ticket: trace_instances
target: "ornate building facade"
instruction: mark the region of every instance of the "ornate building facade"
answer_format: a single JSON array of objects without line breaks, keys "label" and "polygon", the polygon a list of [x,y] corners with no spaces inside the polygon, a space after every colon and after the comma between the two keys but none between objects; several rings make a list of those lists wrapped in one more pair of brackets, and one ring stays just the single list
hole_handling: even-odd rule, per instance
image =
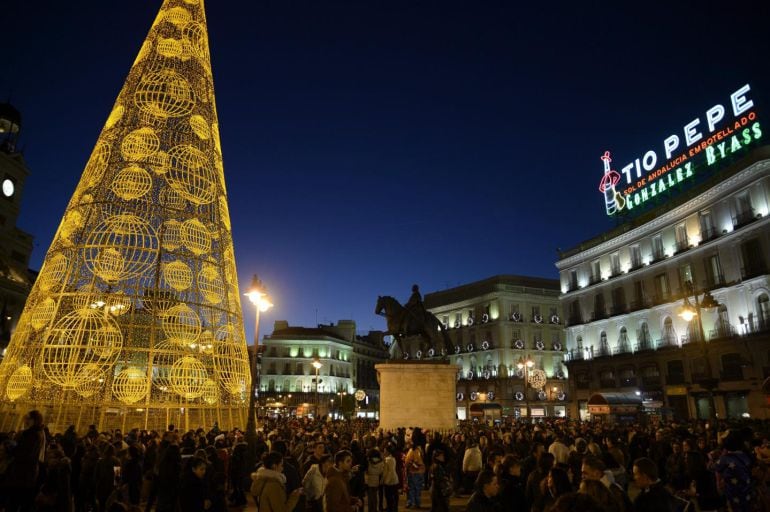
[{"label": "ornate building facade", "polygon": [[[344,405],[353,405],[355,409],[374,412],[378,401],[378,387],[374,365],[387,359],[388,355],[381,332],[374,331],[365,336],[357,336],[355,322],[351,320],[341,320],[335,325],[320,325],[314,328],[289,326],[287,321],[276,321],[272,334],[264,336],[261,344],[262,356],[260,387],[260,394],[268,404],[272,403],[284,405],[300,414],[311,412],[317,407],[320,414],[342,410]],[[366,397],[362,400],[355,400],[354,395],[357,390],[363,390]],[[317,384],[315,363],[319,363]]]},{"label": "ornate building facade", "polygon": [[[555,280],[532,277],[501,275],[441,291],[427,294],[424,299],[425,307],[437,317],[448,330],[455,348],[449,360],[458,367],[457,402],[458,419],[468,419],[472,416],[549,417],[565,416],[567,399],[566,386],[568,373],[564,361],[563,321],[559,301],[559,283]],[[523,363],[531,360],[530,367]],[[525,372],[529,380],[525,384]]]},{"label": "ornate building facade", "polygon": [[635,219],[561,254],[557,266],[560,272],[561,302],[566,319],[567,363],[569,367],[573,414],[588,418],[592,396],[638,397],[648,413],[679,418],[750,417],[770,418],[767,398],[761,391],[762,382],[770,376],[770,282],[768,262],[770,257],[770,146],[754,150],[699,185]]}]

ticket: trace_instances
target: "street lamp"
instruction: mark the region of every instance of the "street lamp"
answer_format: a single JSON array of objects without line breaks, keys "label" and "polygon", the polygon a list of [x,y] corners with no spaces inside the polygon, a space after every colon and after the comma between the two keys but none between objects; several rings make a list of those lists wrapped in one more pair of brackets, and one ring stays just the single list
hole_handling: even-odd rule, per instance
[{"label": "street lamp", "polygon": [[316,419],[318,418],[319,400],[318,401],[319,378],[319,369],[323,366],[319,359],[315,358],[312,364],[316,371],[315,376],[315,413]]},{"label": "street lamp", "polygon": [[[721,306],[708,291],[704,293],[702,301],[698,299],[700,292],[695,290],[692,281],[686,281],[684,284],[685,294],[683,302],[683,306],[679,308],[678,315],[689,324],[693,319],[697,320],[697,331],[700,343],[703,343],[703,348],[706,366],[706,378],[700,381],[701,386],[706,389],[708,393],[710,412],[712,416],[715,416],[715,408],[713,394],[713,390],[718,384],[718,379],[713,377],[711,364],[702,321],[702,309],[712,309]],[[689,299],[690,295],[694,297],[695,306],[694,308]]]},{"label": "street lamp", "polygon": [[534,366],[535,362],[528,356],[526,358],[520,357],[517,363],[517,368],[524,371],[524,383],[525,405],[526,413],[527,417],[527,421],[530,421],[529,400],[527,391],[528,383],[528,373],[530,369]]},{"label": "street lamp", "polygon": [[254,339],[251,361],[251,370],[252,374],[248,416],[246,428],[249,433],[256,431],[255,406],[255,402],[256,394],[259,388],[259,380],[260,378],[258,353],[259,349],[259,329],[260,313],[269,310],[273,305],[266,292],[266,288],[256,274],[253,277],[251,285],[245,295],[255,307],[256,314],[255,316]]}]

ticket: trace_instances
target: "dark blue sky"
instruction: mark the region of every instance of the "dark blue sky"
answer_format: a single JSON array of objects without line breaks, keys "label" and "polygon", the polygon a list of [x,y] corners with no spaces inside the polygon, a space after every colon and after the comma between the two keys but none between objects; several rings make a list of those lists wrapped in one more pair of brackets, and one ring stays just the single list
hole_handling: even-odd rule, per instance
[{"label": "dark blue sky", "polygon": [[[592,2],[546,2],[444,1],[208,0],[207,5],[211,49],[237,261],[242,289],[256,271],[270,288],[277,308],[263,316],[263,334],[277,317],[300,326],[352,317],[362,330],[384,327],[384,321],[372,313],[378,293],[406,299],[412,282],[429,292],[502,273],[555,277],[556,247],[567,248],[610,227],[597,186],[601,173],[600,153],[609,148],[620,161],[634,159],[716,103],[728,105],[730,93],[748,81],[760,112],[768,112],[770,38],[767,32],[768,2],[634,2],[637,8]],[[0,60],[0,98],[12,92],[12,102],[23,112],[25,154],[32,171],[24,197],[21,227],[37,236],[33,264],[39,266],[98,134],[161,1],[81,2],[7,2],[3,9],[3,56]],[[252,311],[246,311],[247,333],[251,336]]]}]

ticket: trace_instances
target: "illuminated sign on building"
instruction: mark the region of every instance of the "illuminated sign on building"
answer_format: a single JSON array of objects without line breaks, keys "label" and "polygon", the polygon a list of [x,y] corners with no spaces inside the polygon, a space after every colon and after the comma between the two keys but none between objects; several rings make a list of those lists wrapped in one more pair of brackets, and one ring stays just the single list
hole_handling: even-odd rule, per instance
[{"label": "illuminated sign on building", "polygon": [[682,135],[673,134],[664,139],[660,148],[648,150],[641,158],[637,158],[621,168],[620,172],[612,169],[610,152],[606,151],[600,158],[603,162],[604,172],[598,190],[604,195],[606,214],[612,215],[639,207],[649,200],[678,185],[692,180],[700,169],[706,169],[763,137],[763,132],[754,109],[754,102],[748,96],[751,87],[747,83],[731,94],[728,108],[719,103],[707,110],[703,119],[698,117],[683,126]]}]

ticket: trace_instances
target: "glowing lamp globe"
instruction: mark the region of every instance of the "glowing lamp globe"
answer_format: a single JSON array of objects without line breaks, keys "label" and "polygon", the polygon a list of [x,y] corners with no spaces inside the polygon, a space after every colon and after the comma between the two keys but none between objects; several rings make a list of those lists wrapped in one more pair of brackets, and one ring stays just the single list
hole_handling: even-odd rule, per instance
[{"label": "glowing lamp globe", "polygon": [[542,388],[546,385],[547,377],[546,372],[540,369],[536,369],[529,372],[529,382],[532,387],[538,389]]}]

